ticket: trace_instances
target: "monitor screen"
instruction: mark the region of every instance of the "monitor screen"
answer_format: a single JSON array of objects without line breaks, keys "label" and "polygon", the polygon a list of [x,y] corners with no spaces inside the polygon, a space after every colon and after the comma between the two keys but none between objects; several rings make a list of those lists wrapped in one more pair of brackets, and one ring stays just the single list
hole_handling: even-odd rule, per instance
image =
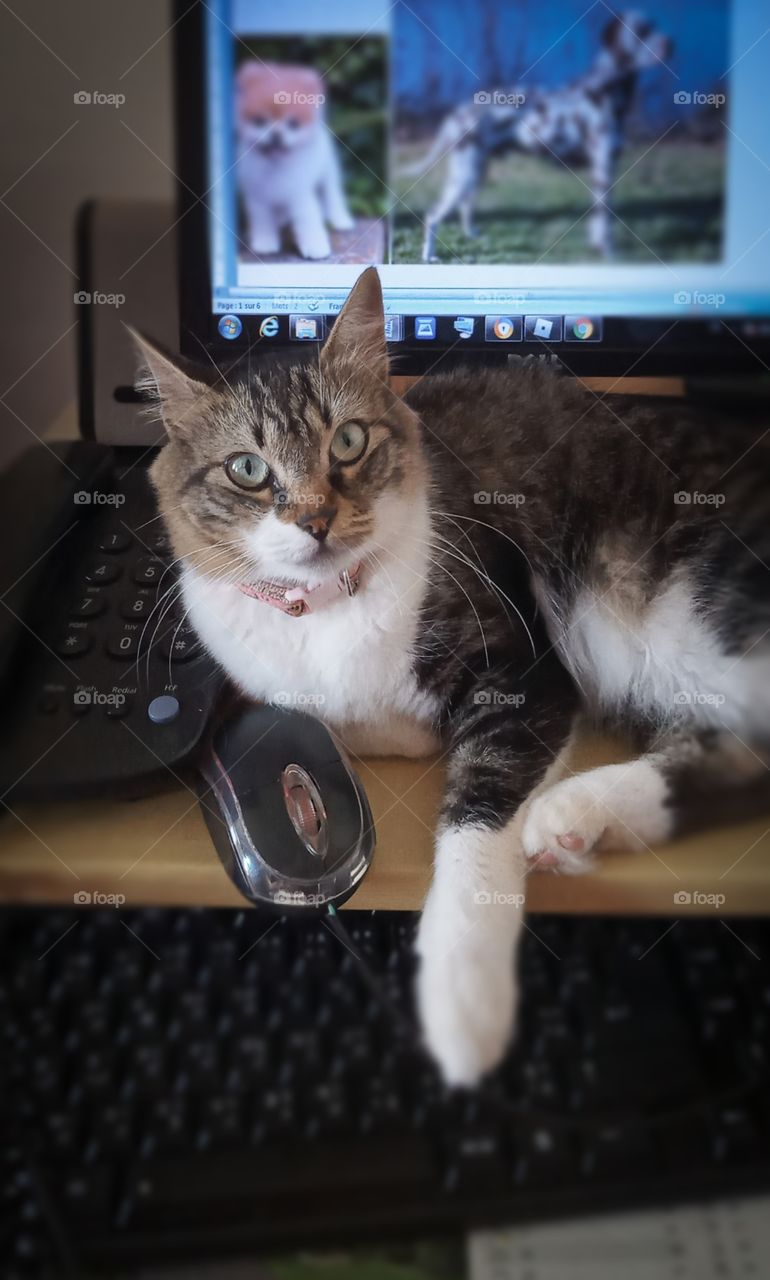
[{"label": "monitor screen", "polygon": [[387,336],[394,350],[430,361],[449,350],[465,355],[551,352],[575,367],[660,367],[666,355],[684,364],[747,361],[760,369],[770,347],[770,166],[764,88],[770,69],[770,4],[761,0],[640,0],[640,9],[531,0],[295,0],[284,6],[257,0],[208,0],[197,7],[197,52],[182,51],[179,125],[188,134],[186,183],[198,244],[187,235],[183,275],[192,276],[182,331],[216,350],[322,341],[363,265],[377,263],[384,289]]}]

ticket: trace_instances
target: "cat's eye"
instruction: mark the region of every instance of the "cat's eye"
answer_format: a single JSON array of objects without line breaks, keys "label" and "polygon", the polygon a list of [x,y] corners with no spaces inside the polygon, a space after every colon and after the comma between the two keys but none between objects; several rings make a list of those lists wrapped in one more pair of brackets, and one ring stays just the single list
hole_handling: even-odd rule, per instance
[{"label": "cat's eye", "polygon": [[225,470],[230,480],[240,488],[256,490],[265,487],[270,476],[270,468],[258,454],[245,452],[230,455],[225,462]]},{"label": "cat's eye", "polygon": [[330,452],[333,459],[343,465],[355,462],[363,455],[367,445],[367,433],[358,423],[350,422],[339,427],[333,436],[330,447]]}]

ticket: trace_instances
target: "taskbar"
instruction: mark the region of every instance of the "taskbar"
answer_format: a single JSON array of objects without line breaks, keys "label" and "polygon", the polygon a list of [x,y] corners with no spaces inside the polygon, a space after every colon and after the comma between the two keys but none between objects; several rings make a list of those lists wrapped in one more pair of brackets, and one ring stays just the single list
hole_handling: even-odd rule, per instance
[{"label": "taskbar", "polygon": [[[566,314],[497,314],[448,316],[425,314],[412,315],[386,314],[384,321],[384,336],[391,350],[474,352],[504,352],[525,354],[583,347],[641,352],[659,343],[691,350],[695,346],[712,351],[728,339],[764,350],[770,341],[770,317],[706,316],[695,318],[598,316],[575,312]],[[293,313],[247,316],[234,312],[210,316],[209,346],[252,349],[257,342],[261,346],[297,346],[325,341],[338,315],[310,311]]]}]

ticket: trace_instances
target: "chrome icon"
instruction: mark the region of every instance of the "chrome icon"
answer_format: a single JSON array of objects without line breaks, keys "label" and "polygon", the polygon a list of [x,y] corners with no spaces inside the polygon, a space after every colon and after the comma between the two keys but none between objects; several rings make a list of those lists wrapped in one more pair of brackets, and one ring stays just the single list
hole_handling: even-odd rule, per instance
[{"label": "chrome icon", "polygon": [[594,323],[589,317],[577,317],[572,325],[572,332],[575,338],[581,341],[590,340],[594,332]]}]

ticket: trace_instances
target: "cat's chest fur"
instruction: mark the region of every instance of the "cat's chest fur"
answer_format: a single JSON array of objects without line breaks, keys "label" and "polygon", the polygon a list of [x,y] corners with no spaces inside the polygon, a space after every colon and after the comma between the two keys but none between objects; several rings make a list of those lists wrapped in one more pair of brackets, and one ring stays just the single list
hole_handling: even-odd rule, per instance
[{"label": "cat's chest fur", "polygon": [[249,696],[316,715],[337,730],[352,750],[383,754],[425,755],[437,746],[433,725],[439,710],[434,699],[420,689],[413,670],[420,606],[425,588],[424,568],[412,558],[389,562],[383,569],[369,565],[363,570],[361,588],[353,599],[345,597],[299,619],[248,597],[231,584],[215,583],[187,568],[182,575],[183,591],[189,618],[206,645],[234,681]]}]

